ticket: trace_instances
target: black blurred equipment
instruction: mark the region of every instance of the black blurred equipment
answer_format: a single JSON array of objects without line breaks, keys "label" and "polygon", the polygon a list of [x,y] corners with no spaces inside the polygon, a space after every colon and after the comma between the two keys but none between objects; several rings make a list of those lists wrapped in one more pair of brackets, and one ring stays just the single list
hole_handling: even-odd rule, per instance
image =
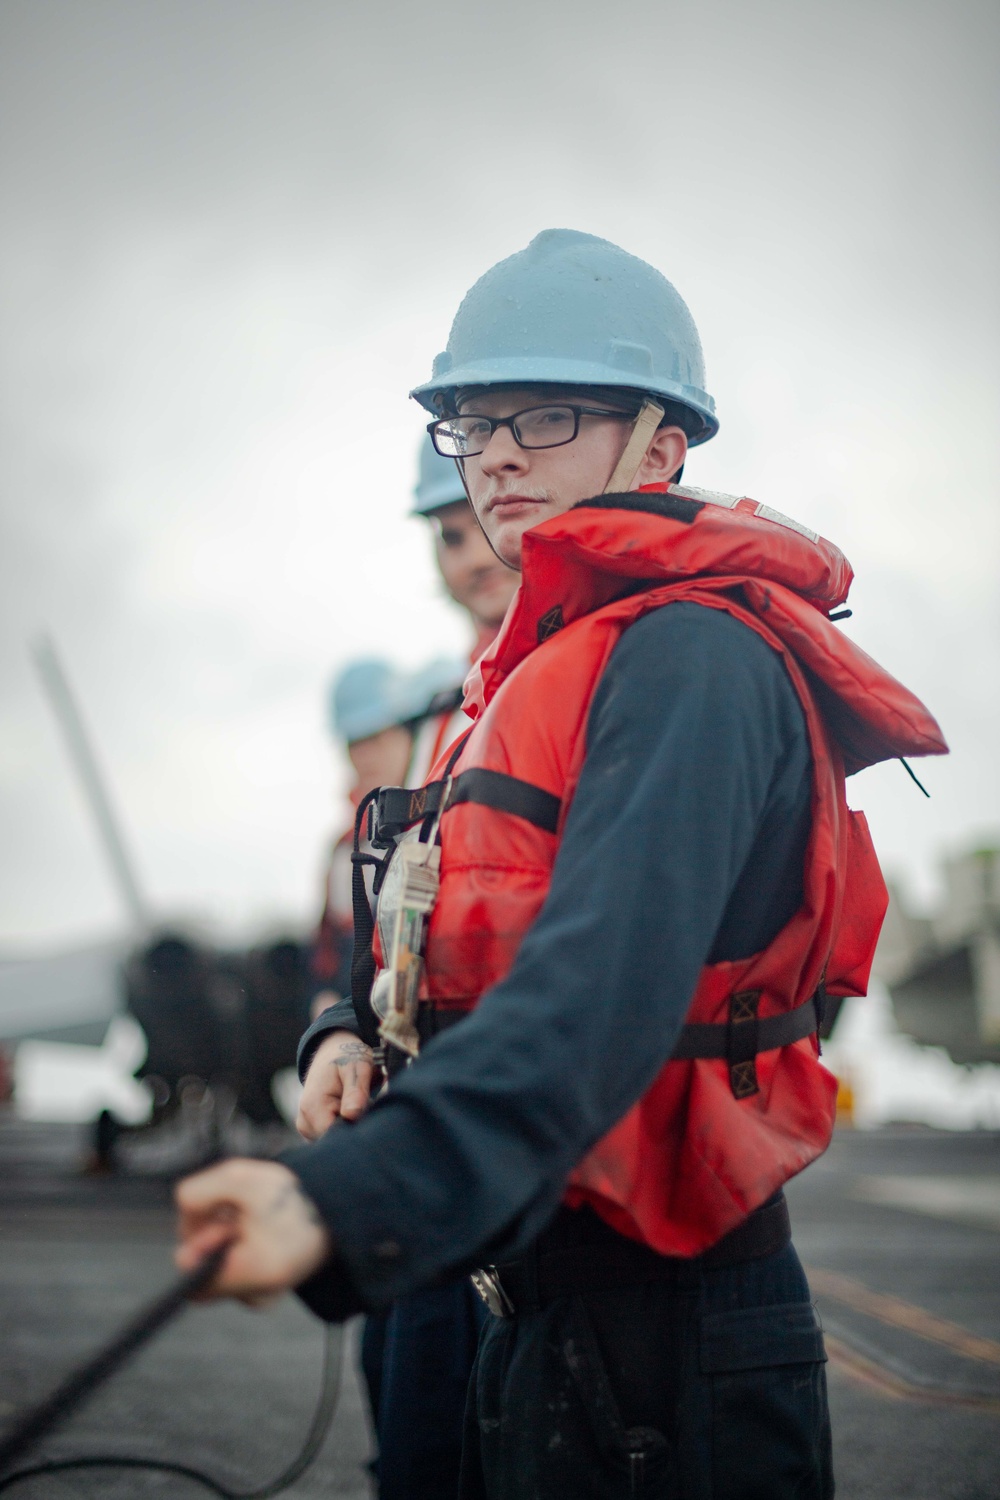
[{"label": "black blurred equipment", "polygon": [[196,945],[178,933],[164,933],[132,955],[125,967],[125,1004],[147,1037],[147,1057],[135,1075],[148,1082],[153,1096],[155,1123],[175,1113],[188,1097],[209,1090],[258,1125],[278,1124],[282,1119],[272,1097],[271,1083],[276,1073],[295,1064],[297,1041],[308,1025],[311,988],[307,948],[289,937],[249,950],[219,950]]},{"label": "black blurred equipment", "polygon": [[184,1081],[189,1078],[210,1082],[232,1079],[234,1038],[226,1035],[230,1014],[240,1005],[237,996],[220,989],[215,958],[177,934],[163,934],[131,957],[124,968],[126,1007],[140,1025],[147,1040],[147,1055],[136,1076],[152,1080],[154,1103],[161,1113],[177,1100]]},{"label": "black blurred equipment", "polygon": [[243,986],[242,1035],[243,1050],[236,1088],[238,1107],[255,1124],[276,1123],[280,1118],[270,1089],[275,1073],[295,1065],[298,1041],[310,1023],[309,1008],[313,987],[307,946],[284,937],[266,946],[250,950],[242,961]]}]

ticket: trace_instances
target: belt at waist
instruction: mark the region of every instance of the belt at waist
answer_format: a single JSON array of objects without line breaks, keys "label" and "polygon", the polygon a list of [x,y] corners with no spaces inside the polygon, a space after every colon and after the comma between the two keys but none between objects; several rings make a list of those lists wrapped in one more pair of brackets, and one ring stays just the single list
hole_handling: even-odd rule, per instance
[{"label": "belt at waist", "polygon": [[681,1268],[695,1266],[710,1270],[761,1258],[784,1248],[790,1242],[790,1220],[783,1192],[762,1206],[707,1251],[694,1258],[662,1256],[649,1247],[613,1233],[603,1242],[547,1249],[543,1238],[523,1258],[492,1266],[472,1279],[493,1311],[497,1311],[476,1278],[498,1282],[509,1313],[534,1310],[562,1296],[596,1293],[612,1288],[675,1279]]}]

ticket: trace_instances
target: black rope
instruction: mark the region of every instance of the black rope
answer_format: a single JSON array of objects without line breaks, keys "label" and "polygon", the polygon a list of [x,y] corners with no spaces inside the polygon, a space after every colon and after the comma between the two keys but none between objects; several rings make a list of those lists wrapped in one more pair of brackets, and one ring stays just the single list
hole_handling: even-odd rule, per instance
[{"label": "black rope", "polygon": [[13,1431],[0,1444],[0,1471],[9,1467],[55,1425],[65,1419],[86,1396],[119,1368],[184,1307],[188,1300],[205,1286],[217,1272],[228,1250],[228,1244],[210,1254],[192,1271],[181,1277],[89,1361],[71,1374],[43,1401],[23,1415]]},{"label": "black rope", "polygon": [[[195,1270],[179,1278],[89,1361],[69,1375],[49,1396],[22,1416],[11,1433],[0,1442],[0,1471],[7,1469],[67,1417],[185,1307],[188,1301],[210,1281],[219,1268],[229,1248],[225,1246],[206,1257]],[[288,1488],[313,1462],[330,1428],[339,1393],[341,1361],[339,1329],[327,1328],[321,1392],[305,1443],[293,1462],[270,1483],[248,1490],[236,1490],[195,1468],[182,1464],[131,1455],[93,1455],[47,1461],[8,1473],[0,1479],[0,1492],[41,1475],[92,1468],[121,1468],[172,1473],[196,1482],[226,1500],[266,1500]]]}]

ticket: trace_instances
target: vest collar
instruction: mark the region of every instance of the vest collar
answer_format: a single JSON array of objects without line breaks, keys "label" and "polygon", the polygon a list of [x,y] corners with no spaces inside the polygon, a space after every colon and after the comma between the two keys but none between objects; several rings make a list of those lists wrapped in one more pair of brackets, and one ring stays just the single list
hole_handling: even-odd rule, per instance
[{"label": "vest collar", "polygon": [[526,532],[522,544],[522,580],[497,639],[471,671],[465,685],[465,712],[475,719],[507,675],[540,644],[568,624],[620,598],[656,586],[701,575],[764,578],[790,587],[825,615],[845,601],[854,574],[839,548],[792,520],[752,500],[675,485],[650,485],[628,494],[602,495],[588,500]]}]

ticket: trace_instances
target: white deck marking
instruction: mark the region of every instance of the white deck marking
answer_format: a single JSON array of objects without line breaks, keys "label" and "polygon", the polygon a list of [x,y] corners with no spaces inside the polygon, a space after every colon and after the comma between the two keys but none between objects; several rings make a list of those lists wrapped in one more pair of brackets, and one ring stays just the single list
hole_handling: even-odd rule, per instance
[{"label": "white deck marking", "polygon": [[865,1176],[857,1178],[850,1191],[850,1197],[884,1206],[927,1215],[1000,1232],[1000,1177],[919,1176]]}]

